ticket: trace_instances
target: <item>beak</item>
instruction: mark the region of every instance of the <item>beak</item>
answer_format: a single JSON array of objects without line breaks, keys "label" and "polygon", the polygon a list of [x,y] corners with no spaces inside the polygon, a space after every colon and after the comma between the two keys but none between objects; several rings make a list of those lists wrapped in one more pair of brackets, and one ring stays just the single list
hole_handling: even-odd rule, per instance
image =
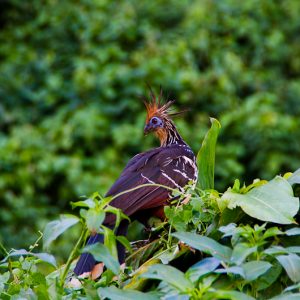
[{"label": "beak", "polygon": [[146,124],[144,128],[144,135],[146,135],[152,131],[153,131],[153,127],[151,125],[147,124]]}]

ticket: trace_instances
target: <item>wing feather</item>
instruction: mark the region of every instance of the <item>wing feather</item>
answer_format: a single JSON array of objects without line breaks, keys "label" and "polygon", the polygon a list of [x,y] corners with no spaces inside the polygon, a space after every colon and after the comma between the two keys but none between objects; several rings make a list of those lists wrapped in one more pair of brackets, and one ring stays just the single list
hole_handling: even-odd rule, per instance
[{"label": "wing feather", "polygon": [[[106,196],[111,196],[146,183],[154,183],[170,187],[171,188],[180,189],[186,185],[193,176],[194,172],[192,166],[188,166],[183,162],[194,159],[190,152],[184,148],[175,145],[171,147],[157,148],[134,157],[125,168],[121,175],[108,192]],[[139,210],[157,207],[166,204],[170,197],[170,190],[162,187],[151,186],[138,189],[122,195],[114,199],[110,204],[122,210],[125,214],[129,216]],[[111,224],[116,220],[114,215],[108,214],[104,223]]]}]

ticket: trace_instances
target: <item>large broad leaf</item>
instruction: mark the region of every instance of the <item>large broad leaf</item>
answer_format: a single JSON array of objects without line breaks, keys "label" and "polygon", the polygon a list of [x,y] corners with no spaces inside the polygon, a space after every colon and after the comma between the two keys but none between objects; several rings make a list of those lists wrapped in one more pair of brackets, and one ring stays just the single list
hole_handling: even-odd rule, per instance
[{"label": "large broad leaf", "polygon": [[184,273],[173,267],[168,265],[157,264],[150,267],[148,271],[146,273],[142,274],[142,277],[161,280],[162,281],[166,282],[177,289],[178,290],[184,292],[194,287],[191,281],[185,277]]},{"label": "large broad leaf", "polygon": [[96,244],[89,245],[85,247],[84,246],[83,252],[87,252],[91,253],[96,260],[99,261],[103,262],[107,268],[111,270],[114,274],[118,274],[119,272],[120,266],[118,260],[114,257],[113,257],[108,248],[104,245],[100,243],[96,243]]},{"label": "large broad leaf", "polygon": [[43,244],[44,248],[48,248],[53,241],[64,232],[69,228],[79,222],[79,218],[73,215],[69,215],[65,214],[61,215],[59,220],[52,221],[47,224],[43,234]]},{"label": "large broad leaf", "polygon": [[299,199],[293,196],[293,191],[291,185],[283,178],[278,176],[266,184],[254,188],[245,194],[241,194],[234,192],[230,189],[225,192],[220,200],[227,202],[227,206],[231,209],[240,206],[244,211],[244,212],[253,217],[263,221],[267,221],[282,224],[289,224],[294,222],[293,218],[299,209]]},{"label": "large broad leaf", "polygon": [[300,258],[298,255],[291,253],[293,254],[285,255],[281,255],[276,257],[276,258],[283,267],[287,273],[290,279],[294,282],[299,282],[300,280]]},{"label": "large broad leaf", "polygon": [[273,265],[268,262],[264,261],[251,261],[242,265],[242,267],[244,271],[246,280],[251,281],[255,280],[256,279],[263,274],[269,270],[272,266]]},{"label": "large broad leaf", "polygon": [[129,300],[136,299],[136,300],[140,299],[145,300],[159,300],[159,297],[151,294],[133,290],[125,290],[119,289],[114,286],[109,286],[111,287],[100,288],[97,290],[98,294],[101,299],[105,299],[124,300]]},{"label": "large broad leaf", "polygon": [[231,257],[232,251],[229,247],[224,246],[220,244],[214,240],[210,238],[193,233],[187,232],[179,232],[172,234],[181,241],[196,249],[204,252],[222,261],[229,262]]},{"label": "large broad leaf", "polygon": [[215,118],[210,118],[211,124],[212,124],[204,139],[200,150],[197,155],[197,163],[198,167],[199,175],[198,181],[201,189],[214,189],[214,178],[215,156],[215,150],[217,139],[221,126],[219,122]]}]

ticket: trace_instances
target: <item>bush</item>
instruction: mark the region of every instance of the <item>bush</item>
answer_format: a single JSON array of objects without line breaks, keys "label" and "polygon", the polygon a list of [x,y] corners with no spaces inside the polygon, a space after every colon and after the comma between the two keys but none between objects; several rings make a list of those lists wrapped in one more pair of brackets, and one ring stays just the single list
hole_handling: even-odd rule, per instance
[{"label": "bush", "polygon": [[[165,206],[165,220],[152,221],[151,234],[145,239],[131,243],[123,236],[116,236],[122,218],[129,218],[116,208],[109,205],[114,197],[103,198],[99,193],[94,193],[90,198],[72,202],[72,206],[80,209],[80,216],[65,214],[58,219],[47,224],[44,232],[29,250],[24,249],[8,251],[0,244],[0,250],[5,253],[5,259],[0,262],[0,296],[4,299],[23,297],[33,299],[99,299],[165,299],[169,298],[199,300],[226,299],[238,300],[291,299],[299,299],[300,266],[299,227],[294,217],[299,217],[299,199],[295,197],[293,188],[300,184],[300,168],[296,172],[274,177],[272,181],[256,180],[249,186],[241,185],[238,179],[224,194],[214,190],[214,166],[216,141],[220,127],[217,119],[212,119],[212,126],[203,143],[197,158],[199,169],[199,180],[195,190],[187,186],[184,192],[172,190],[173,196],[177,195],[177,203],[171,206]],[[104,235],[103,242],[86,246],[82,251],[91,253],[98,262],[103,262],[106,268],[99,275],[96,281],[89,278],[78,277],[72,272],[75,259],[90,232]],[[54,255],[47,253],[36,252],[40,239],[47,250],[57,238],[71,227],[80,225],[81,233],[65,264],[58,268]],[[122,243],[128,251],[125,265],[121,266],[118,260],[117,241]],[[116,213],[116,228],[108,228],[103,223],[106,213]],[[136,221],[131,225],[131,234],[140,230],[143,226]]]},{"label": "bush", "polygon": [[0,233],[7,246],[19,247],[34,242],[36,232],[59,211],[67,210],[67,202],[97,190],[104,194],[131,156],[154,145],[153,140],[143,138],[144,107],[138,96],[147,93],[146,81],[157,90],[161,84],[169,97],[177,100],[178,108],[190,108],[184,120],[175,120],[181,133],[194,149],[198,149],[208,126],[208,116],[218,117],[223,126],[217,151],[216,187],[222,190],[237,178],[248,183],[257,177],[270,179],[276,174],[295,169],[300,165],[299,107],[300,87],[299,6],[299,1],[274,2],[270,1],[201,1],[159,0],[150,2],[131,0],[119,2],[111,1],[35,1],[30,2],[15,0],[1,3],[0,55],[2,60],[0,67],[0,146],[0,190],[2,205],[0,212],[2,223]]}]

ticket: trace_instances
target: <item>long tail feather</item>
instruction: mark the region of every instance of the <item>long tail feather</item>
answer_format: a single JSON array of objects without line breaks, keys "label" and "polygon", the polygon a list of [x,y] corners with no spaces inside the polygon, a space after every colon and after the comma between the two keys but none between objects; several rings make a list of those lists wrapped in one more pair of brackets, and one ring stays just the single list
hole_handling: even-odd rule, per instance
[{"label": "long tail feather", "polygon": [[[94,269],[93,268],[97,262],[96,261],[92,255],[88,253],[83,253],[80,257],[74,269],[74,273],[78,276],[86,272],[90,272]],[[120,223],[116,233],[118,235],[126,236],[128,227],[129,224],[127,220],[125,220]],[[104,236],[99,234],[95,234],[97,235],[90,236],[86,244],[87,245],[89,245],[94,244],[99,242],[102,243],[104,242]],[[125,259],[125,249],[123,245],[121,243],[117,242],[118,257],[120,264],[124,263]],[[111,225],[105,225],[111,229],[115,228]]]},{"label": "long tail feather", "polygon": [[[78,261],[74,270],[74,273],[78,276],[86,272],[91,272],[96,262],[93,256],[89,253],[83,253],[80,257]],[[104,239],[104,236],[99,234],[97,234],[93,236],[90,236],[86,244],[87,245],[89,245],[94,244],[98,242],[103,243]]]}]

